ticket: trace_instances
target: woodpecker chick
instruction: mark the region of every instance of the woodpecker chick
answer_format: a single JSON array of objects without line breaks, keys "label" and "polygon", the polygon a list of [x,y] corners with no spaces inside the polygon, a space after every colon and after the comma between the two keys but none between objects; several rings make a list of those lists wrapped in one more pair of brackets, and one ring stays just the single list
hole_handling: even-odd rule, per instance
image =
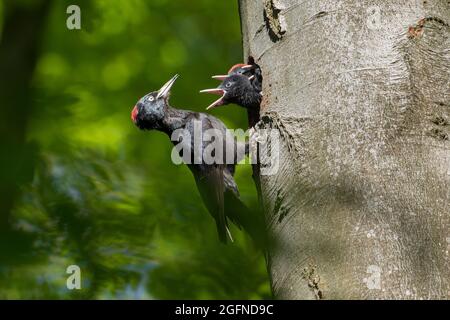
[{"label": "woodpecker chick", "polygon": [[249,77],[241,74],[235,74],[226,77],[224,81],[217,88],[202,90],[199,92],[220,95],[221,97],[206,108],[208,110],[216,107],[233,103],[250,110],[253,109],[259,109],[262,98],[262,96],[260,92],[254,88],[251,82],[253,76]]},{"label": "woodpecker chick", "polygon": [[218,75],[212,76],[212,78],[217,80],[224,81],[228,76],[236,74],[240,74],[245,75],[248,77],[252,76],[252,70],[254,67],[253,65],[240,63],[241,64],[236,64],[232,66],[226,75]]},{"label": "woodpecker chick", "polygon": [[259,65],[257,65],[252,57],[250,57],[247,64],[239,63],[241,64],[236,64],[232,66],[226,75],[218,75],[211,77],[218,80],[223,81],[229,76],[237,74],[241,74],[247,76],[250,80],[255,90],[260,91],[262,90],[262,73]]},{"label": "woodpecker chick", "polygon": [[[228,237],[232,240],[228,227],[228,219],[239,227],[243,226],[251,235],[256,225],[249,211],[239,199],[238,188],[232,175],[235,165],[213,163],[207,165],[202,158],[201,163],[195,164],[194,160],[188,166],[193,174],[201,196],[208,210],[215,220],[220,240],[225,243]],[[217,130],[223,133],[223,137],[227,137],[225,125],[218,119],[210,115],[186,110],[175,109],[169,105],[170,90],[178,77],[177,74],[159,90],[148,94],[141,98],[131,112],[131,118],[135,125],[142,130],[156,130],[166,133],[170,138],[175,130],[180,129],[189,130],[191,141],[181,141],[190,145],[190,159],[194,159],[194,150],[199,147],[194,143],[196,121],[200,122],[202,132],[211,129]],[[211,142],[203,142],[200,147],[201,156]],[[227,143],[235,143],[235,140],[231,141],[225,140],[223,155],[225,159]],[[173,141],[174,145],[180,141]]]}]

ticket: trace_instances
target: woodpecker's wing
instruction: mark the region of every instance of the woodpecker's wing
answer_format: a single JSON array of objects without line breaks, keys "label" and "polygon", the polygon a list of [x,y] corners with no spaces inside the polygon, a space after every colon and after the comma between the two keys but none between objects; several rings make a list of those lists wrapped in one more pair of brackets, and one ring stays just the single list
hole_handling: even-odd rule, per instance
[{"label": "woodpecker's wing", "polygon": [[240,196],[237,184],[236,183],[231,172],[230,172],[228,167],[224,169],[223,175],[225,190],[229,190],[231,191],[238,197]]},{"label": "woodpecker's wing", "polygon": [[203,168],[198,174],[196,178],[197,186],[204,202],[208,210],[215,220],[220,241],[226,244],[227,238],[227,223],[224,210],[224,191],[225,189],[223,172],[224,170],[223,165],[209,165],[207,166],[202,166]]}]

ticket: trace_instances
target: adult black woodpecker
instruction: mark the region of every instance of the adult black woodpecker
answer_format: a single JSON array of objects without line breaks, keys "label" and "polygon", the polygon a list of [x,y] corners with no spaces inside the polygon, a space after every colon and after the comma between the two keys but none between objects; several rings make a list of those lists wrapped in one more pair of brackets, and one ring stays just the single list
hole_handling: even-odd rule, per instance
[{"label": "adult black woodpecker", "polygon": [[[194,143],[195,127],[200,125],[202,133],[211,128],[220,131],[226,137],[226,127],[220,120],[208,114],[185,110],[175,109],[169,105],[170,90],[178,77],[178,74],[162,86],[160,90],[147,94],[138,101],[131,113],[131,119],[140,130],[156,130],[166,133],[170,138],[176,129],[186,129],[189,133],[192,141],[180,141],[190,144],[191,155],[190,155],[191,162],[188,166],[192,173],[203,201],[209,212],[215,220],[220,241],[226,243],[228,237],[233,240],[228,227],[228,219],[240,228],[241,226],[252,236],[253,230],[258,227],[251,217],[251,213],[239,199],[239,191],[232,174],[235,164],[222,164],[218,163],[208,164],[204,162],[203,157],[198,164],[193,161],[195,148],[199,147]],[[204,142],[200,146],[201,155],[211,142]],[[236,143],[234,138],[232,142],[224,138],[225,143]],[[226,156],[226,147],[224,143],[224,159]],[[174,145],[181,142],[173,141]]]}]

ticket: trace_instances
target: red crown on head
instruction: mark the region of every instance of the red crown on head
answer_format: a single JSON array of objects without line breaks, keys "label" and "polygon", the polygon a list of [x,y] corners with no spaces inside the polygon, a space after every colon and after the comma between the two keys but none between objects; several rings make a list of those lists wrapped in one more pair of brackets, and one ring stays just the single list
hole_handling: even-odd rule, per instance
[{"label": "red crown on head", "polygon": [[134,106],[133,110],[132,108],[131,117],[132,121],[136,123],[137,120],[138,110],[137,106]]}]

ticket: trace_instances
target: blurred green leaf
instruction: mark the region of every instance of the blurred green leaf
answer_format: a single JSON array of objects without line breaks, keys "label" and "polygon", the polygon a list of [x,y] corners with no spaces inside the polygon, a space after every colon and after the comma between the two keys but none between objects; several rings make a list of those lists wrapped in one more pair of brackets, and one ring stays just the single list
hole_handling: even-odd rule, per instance
[{"label": "blurred green leaf", "polygon": [[[31,109],[27,117],[26,139],[36,144],[35,171],[30,173],[31,178],[20,183],[20,195],[12,216],[13,233],[2,235],[2,243],[15,244],[0,248],[0,298],[36,298],[59,299],[100,298],[104,299],[125,298],[256,299],[271,298],[264,258],[253,246],[249,238],[237,229],[231,230],[237,241],[226,246],[219,243],[213,220],[204,208],[191,173],[186,166],[176,166],[170,161],[171,143],[163,133],[139,131],[130,121],[130,111],[140,97],[158,88],[175,73],[182,75],[173,90],[171,105],[203,112],[211,98],[199,95],[198,90],[217,85],[210,75],[226,72],[231,65],[242,61],[239,15],[236,1],[152,1],[138,0],[116,1],[64,1],[53,1],[32,84]],[[248,165],[238,167],[236,177],[243,201],[252,206],[256,205],[256,196],[250,169]],[[244,110],[232,107],[213,112],[229,126],[245,128],[247,122]],[[83,289],[71,291],[66,288],[66,267],[75,263],[82,268]],[[66,28],[66,7],[70,4],[79,4],[82,15],[82,29],[71,31]],[[2,1],[0,1],[0,26],[2,19]]]}]

